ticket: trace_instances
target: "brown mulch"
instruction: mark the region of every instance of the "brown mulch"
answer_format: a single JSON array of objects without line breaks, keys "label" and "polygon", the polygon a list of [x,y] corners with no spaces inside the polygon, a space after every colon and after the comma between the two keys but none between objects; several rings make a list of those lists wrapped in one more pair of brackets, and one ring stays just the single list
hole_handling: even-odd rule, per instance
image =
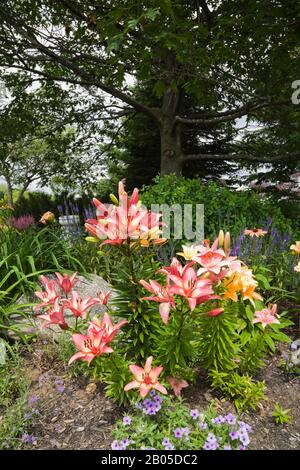
[{"label": "brown mulch", "polygon": [[[38,401],[34,406],[39,410],[34,419],[30,431],[37,439],[35,447],[39,449],[109,449],[112,441],[111,431],[116,421],[121,418],[124,410],[111,402],[104,394],[103,386],[86,377],[71,377],[69,373],[59,360],[51,355],[51,348],[45,347],[40,340],[34,348],[34,352],[26,354],[24,372],[31,382],[31,396],[38,396]],[[258,411],[243,415],[242,418],[253,427],[250,448],[255,449],[300,449],[300,408],[299,404],[300,386],[300,380],[286,373],[278,367],[279,353],[267,365],[258,379],[265,380],[267,388],[267,400],[262,402]],[[203,377],[199,377],[199,383],[188,389],[184,395],[188,404],[193,408],[197,407],[201,410],[205,409],[213,398],[221,414],[234,410],[232,404],[223,399],[216,393],[211,391]],[[291,424],[281,425],[275,425],[271,413],[276,402],[285,409],[290,408],[292,419]]]}]

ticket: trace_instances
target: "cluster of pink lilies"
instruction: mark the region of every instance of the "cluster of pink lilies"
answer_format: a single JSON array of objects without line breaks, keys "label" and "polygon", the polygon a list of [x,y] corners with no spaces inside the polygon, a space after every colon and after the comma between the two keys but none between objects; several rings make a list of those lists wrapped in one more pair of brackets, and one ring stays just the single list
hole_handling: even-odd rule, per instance
[{"label": "cluster of pink lilies", "polygon": [[89,311],[92,306],[98,304],[106,306],[109,298],[110,292],[104,293],[101,290],[96,298],[89,297],[82,299],[77,291],[73,290],[74,285],[78,280],[76,277],[77,273],[72,274],[70,277],[66,274],[55,273],[57,279],[51,280],[42,275],[40,278],[44,291],[34,293],[42,302],[35,308],[39,310],[42,308],[46,311],[37,317],[43,321],[42,326],[58,325],[61,329],[66,330],[71,328],[66,321],[64,313],[66,309],[72,312],[76,320],[75,327],[75,331],[77,328],[77,322],[79,318],[87,323],[87,333],[85,334],[74,332],[72,336],[73,341],[79,351],[70,358],[69,364],[76,360],[81,359],[89,363],[96,357],[106,353],[110,353],[114,351],[109,345],[114,338],[118,331],[127,322],[125,319],[114,326],[107,312],[105,312],[101,321],[97,316],[90,320]]}]

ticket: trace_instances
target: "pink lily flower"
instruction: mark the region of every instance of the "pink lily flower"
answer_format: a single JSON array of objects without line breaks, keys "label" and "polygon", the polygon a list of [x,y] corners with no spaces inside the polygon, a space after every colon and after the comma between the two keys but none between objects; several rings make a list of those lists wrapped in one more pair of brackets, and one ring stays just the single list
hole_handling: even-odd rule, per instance
[{"label": "pink lily flower", "polygon": [[55,301],[59,296],[56,291],[56,285],[55,281],[51,280],[49,280],[46,276],[42,275],[39,278],[44,287],[45,291],[39,291],[35,292],[35,294],[42,302],[43,303],[39,304],[38,308],[47,307],[52,305],[56,302]]},{"label": "pink lily flower", "polygon": [[181,395],[181,390],[189,386],[189,383],[185,380],[181,379],[177,379],[173,377],[168,377],[167,380],[169,383],[175,395],[175,396],[179,398]]},{"label": "pink lily flower", "polygon": [[168,281],[167,282],[167,287],[164,287],[160,284],[154,280],[150,280],[149,283],[143,280],[139,280],[140,284],[147,290],[156,295],[148,297],[143,297],[141,300],[155,301],[160,303],[159,310],[160,315],[164,324],[168,324],[170,309],[175,307],[174,296],[170,293]]},{"label": "pink lily flower", "polygon": [[87,310],[89,310],[91,306],[92,306],[98,303],[99,301],[98,299],[89,297],[85,299],[82,299],[77,292],[78,291],[72,291],[71,294],[71,298],[69,299],[64,299],[64,308],[67,308],[72,311],[72,312],[76,318],[81,317],[85,319],[87,315]]},{"label": "pink lily flower", "polygon": [[186,265],[183,270],[181,276],[170,274],[169,279],[175,283],[171,286],[169,290],[171,293],[179,295],[185,297],[188,301],[191,311],[193,311],[197,305],[203,302],[218,297],[213,295],[212,284],[211,280],[198,277],[193,269],[190,265]]},{"label": "pink lily flower", "polygon": [[113,325],[109,315],[106,311],[103,316],[102,320],[100,320],[96,317],[92,318],[94,320],[89,322],[88,333],[90,332],[94,334],[101,332],[103,333],[102,340],[107,343],[111,342],[122,326],[128,322],[127,320],[123,320],[115,325]]},{"label": "pink lily flower", "polygon": [[57,272],[55,273],[58,279],[57,283],[61,289],[65,294],[69,293],[75,284],[77,281],[78,283],[78,279],[76,279],[77,272],[73,273],[70,277],[66,274],[61,275],[61,274]]},{"label": "pink lily flower", "polygon": [[263,328],[270,324],[280,324],[280,322],[278,318],[277,309],[277,305],[275,304],[271,305],[271,303],[267,308],[263,309],[260,311],[255,311],[254,318],[252,322],[253,324],[257,323],[261,323]]},{"label": "pink lily flower", "polygon": [[217,275],[221,271],[222,267],[226,266],[226,261],[224,261],[225,257],[226,257],[225,253],[223,249],[218,249],[219,238],[216,239],[210,248],[209,244],[198,246],[199,254],[194,257],[193,256],[193,260],[200,264],[203,267],[198,270],[197,274],[199,275],[206,272],[211,272]]},{"label": "pink lily flower", "polygon": [[81,359],[89,363],[96,357],[101,355],[105,353],[109,353],[114,352],[112,348],[107,346],[107,343],[103,339],[104,331],[100,331],[96,332],[94,331],[88,331],[87,335],[77,333],[72,335],[73,342],[79,350],[79,351],[72,356],[69,361],[69,365],[75,361]]},{"label": "pink lily flower", "polygon": [[110,297],[111,293],[111,291],[107,291],[105,294],[103,291],[99,291],[101,292],[98,292],[97,296],[99,299],[99,300],[102,305],[107,305],[109,297]]},{"label": "pink lily flower", "polygon": [[47,314],[40,315],[36,318],[43,320],[45,320],[41,327],[46,327],[51,324],[57,324],[63,330],[67,330],[69,327],[64,318],[63,313],[63,309],[64,308],[60,307],[58,298],[56,298],[53,308],[46,313]]},{"label": "pink lily flower", "polygon": [[129,383],[124,387],[125,392],[132,389],[138,388],[141,396],[145,398],[149,392],[153,389],[157,390],[163,394],[167,394],[166,388],[158,382],[158,376],[162,371],[164,367],[157,367],[151,368],[153,357],[151,356],[147,358],[144,368],[140,367],[136,365],[130,365],[129,368],[133,374],[136,379]]},{"label": "pink lily flower", "polygon": [[182,276],[183,271],[185,267],[190,266],[192,266],[196,263],[193,261],[189,263],[184,267],[181,263],[177,258],[173,257],[171,262],[170,266],[166,267],[165,266],[158,270],[157,272],[160,272],[168,275]]}]

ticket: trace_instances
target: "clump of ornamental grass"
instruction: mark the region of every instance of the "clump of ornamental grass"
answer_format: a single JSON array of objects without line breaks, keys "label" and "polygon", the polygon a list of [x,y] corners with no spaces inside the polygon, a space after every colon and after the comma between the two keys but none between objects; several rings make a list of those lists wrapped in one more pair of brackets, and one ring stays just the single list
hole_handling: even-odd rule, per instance
[{"label": "clump of ornamental grass", "polygon": [[249,434],[252,430],[250,426],[244,422],[239,420],[237,416],[231,413],[224,415],[218,414],[212,403],[205,412],[201,412],[197,409],[189,409],[182,400],[177,400],[162,395],[153,390],[146,399],[137,402],[131,412],[126,414],[116,425],[113,434],[114,439],[110,446],[114,450],[211,450],[245,450],[250,444]]}]

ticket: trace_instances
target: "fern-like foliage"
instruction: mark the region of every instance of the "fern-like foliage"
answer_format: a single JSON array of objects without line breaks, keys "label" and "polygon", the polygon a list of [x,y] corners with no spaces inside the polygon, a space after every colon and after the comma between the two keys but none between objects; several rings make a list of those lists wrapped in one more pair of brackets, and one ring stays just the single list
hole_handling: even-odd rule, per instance
[{"label": "fern-like foliage", "polygon": [[224,303],[224,313],[215,317],[211,317],[206,314],[208,310],[207,306],[202,307],[197,310],[195,320],[195,324],[197,328],[197,348],[200,364],[208,370],[215,369],[222,371],[230,371],[237,367],[237,362],[239,358],[239,354],[238,335],[236,331],[238,308],[238,304],[230,301]]}]

